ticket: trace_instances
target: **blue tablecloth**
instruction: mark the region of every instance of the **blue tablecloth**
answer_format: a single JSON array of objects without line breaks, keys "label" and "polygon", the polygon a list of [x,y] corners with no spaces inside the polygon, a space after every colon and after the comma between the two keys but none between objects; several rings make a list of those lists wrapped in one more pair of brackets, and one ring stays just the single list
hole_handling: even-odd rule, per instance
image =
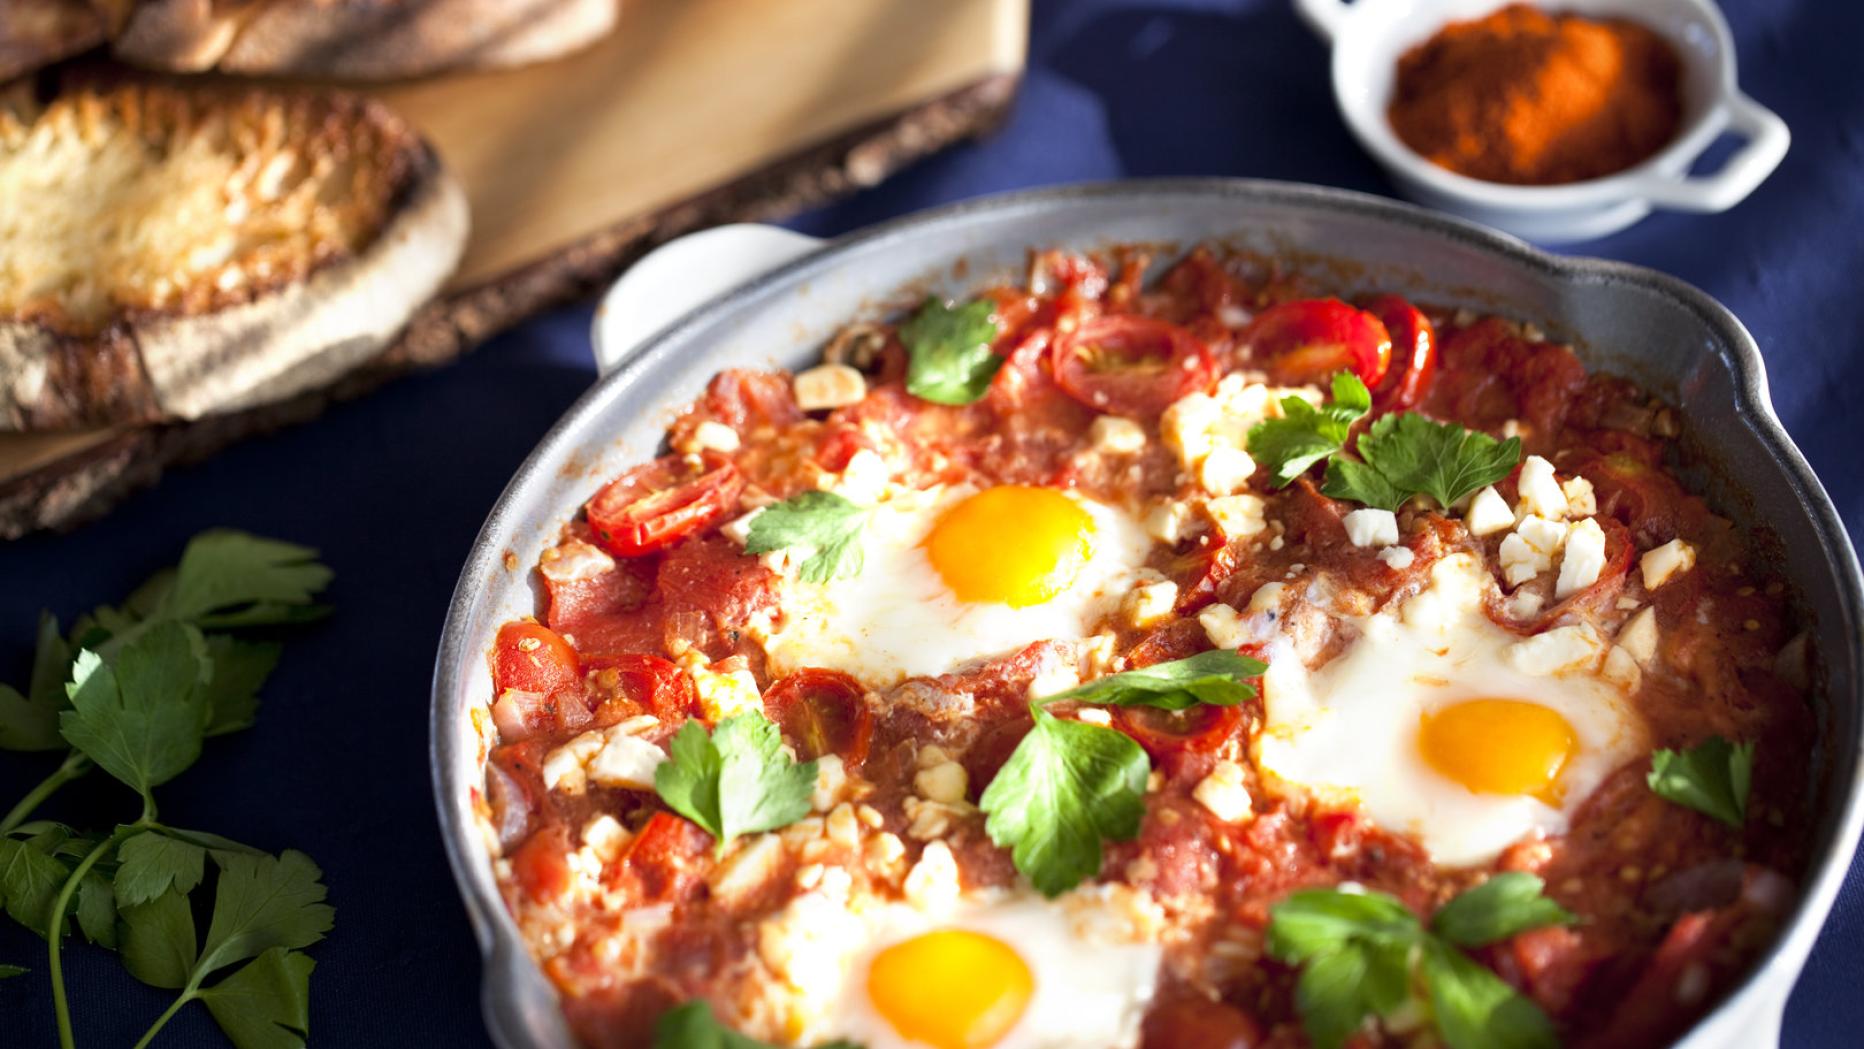
[{"label": "blue tablecloth", "polygon": [[[529,448],[592,379],[586,306],[535,319],[448,369],[404,381],[309,424],[232,449],[204,465],[177,470],[159,487],[71,536],[35,538],[0,547],[0,673],[23,680],[35,613],[45,605],[65,619],[122,594],[207,525],[228,525],[315,545],[335,568],[334,617],[290,643],[254,730],[211,743],[198,767],[161,791],[163,818],[272,849],[302,848],[323,865],[338,916],[334,934],[317,948],[311,1026],[321,1045],[481,1045],[477,955],[440,848],[429,790],[426,723],[431,660],[455,574],[488,507]],[[1389,192],[1388,183],[1341,127],[1329,95],[1325,52],[1280,0],[1059,0],[1037,4],[1029,75],[1011,121],[997,136],[938,157],[863,195],[796,220],[797,228],[828,235],[954,198],[1060,181],[1154,175],[1254,175]],[[1582,251],[1650,265],[1693,281],[1735,310],[1764,347],[1778,410],[1857,535],[1864,518],[1864,472],[1858,469],[1859,412],[1846,402],[1864,385],[1864,319],[1857,287],[1864,265],[1864,85],[1856,46],[1864,40],[1864,4],[1819,0],[1728,0],[1747,89],[1790,123],[1796,140],[1782,168],[1748,202],[1720,217],[1662,215]],[[1864,1020],[1864,869],[1856,869],[1794,996],[1785,1035],[1791,1046],[1858,1045]],[[80,1037],[90,1046],[127,1046],[168,1001],[99,951],[75,948],[66,963]],[[0,961],[30,965],[34,974],[0,983],[0,1044],[53,1045],[42,944],[4,922]],[[130,799],[94,775],[51,809],[135,817]],[[209,1017],[195,1005],[169,1026],[158,1045],[223,1045]],[[9,802],[45,771],[38,760],[0,757],[0,798]]]}]

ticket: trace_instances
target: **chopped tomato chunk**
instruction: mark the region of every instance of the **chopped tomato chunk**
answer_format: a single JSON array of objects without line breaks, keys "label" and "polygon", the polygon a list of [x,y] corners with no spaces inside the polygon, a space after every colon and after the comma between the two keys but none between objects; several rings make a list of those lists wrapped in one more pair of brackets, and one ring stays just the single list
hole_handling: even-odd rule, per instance
[{"label": "chopped tomato chunk", "polygon": [[599,725],[612,725],[631,717],[645,714],[658,718],[665,727],[676,727],[697,710],[697,694],[691,679],[679,666],[664,658],[649,653],[593,656],[588,662],[591,683],[599,696],[594,718]]},{"label": "chopped tomato chunk", "polygon": [[616,868],[618,876],[631,881],[645,904],[686,902],[696,897],[703,888],[708,867],[712,839],[703,829],[683,818],[668,812],[659,812],[652,815],[627,845]]},{"label": "chopped tomato chunk", "polygon": [[582,681],[577,653],[571,645],[553,630],[535,622],[511,622],[501,628],[496,640],[494,654],[494,683],[499,692],[514,690],[546,696],[578,687]]},{"label": "chopped tomato chunk", "polygon": [[572,875],[567,859],[569,840],[567,828],[556,824],[532,834],[511,857],[512,873],[520,888],[534,900],[544,903],[558,900],[569,891]]},{"label": "chopped tomato chunk", "polygon": [[602,546],[619,557],[634,557],[668,547],[679,540],[707,529],[735,510],[745,480],[735,465],[721,454],[705,452],[697,472],[683,456],[671,455],[628,471],[600,490],[586,505],[587,519]]}]

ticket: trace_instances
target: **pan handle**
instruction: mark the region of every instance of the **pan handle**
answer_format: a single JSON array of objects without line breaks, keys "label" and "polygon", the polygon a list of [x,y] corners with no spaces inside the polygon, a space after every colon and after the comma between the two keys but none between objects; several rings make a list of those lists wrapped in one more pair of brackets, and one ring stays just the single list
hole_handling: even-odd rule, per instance
[{"label": "pan handle", "polygon": [[648,253],[622,274],[603,297],[593,321],[592,339],[598,374],[607,375],[662,330],[698,306],[819,247],[824,240],[769,225],[742,223],[711,228],[680,237]]}]

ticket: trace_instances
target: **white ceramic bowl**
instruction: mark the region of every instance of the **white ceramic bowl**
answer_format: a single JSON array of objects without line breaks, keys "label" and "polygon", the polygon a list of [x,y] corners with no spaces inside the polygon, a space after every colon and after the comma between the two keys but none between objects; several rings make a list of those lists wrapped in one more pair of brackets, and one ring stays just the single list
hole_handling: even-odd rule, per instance
[{"label": "white ceramic bowl", "polygon": [[[1658,154],[1622,172],[1588,181],[1546,186],[1511,185],[1472,179],[1431,163],[1398,139],[1386,116],[1399,56],[1436,33],[1447,22],[1480,17],[1504,5],[1501,0],[1295,0],[1301,13],[1332,45],[1331,80],[1342,117],[1364,147],[1387,169],[1400,192],[1411,199],[1546,244],[1591,239],[1624,229],[1656,208],[1701,212],[1725,211],[1746,197],[1781,163],[1791,138],[1783,120],[1739,91],[1732,37],[1719,10],[1708,0],[1560,0],[1560,12],[1629,17],[1661,33],[1675,48],[1684,67],[1684,112],[1680,134]],[[1692,176],[1688,168],[1724,131],[1746,140],[1717,172]]]}]

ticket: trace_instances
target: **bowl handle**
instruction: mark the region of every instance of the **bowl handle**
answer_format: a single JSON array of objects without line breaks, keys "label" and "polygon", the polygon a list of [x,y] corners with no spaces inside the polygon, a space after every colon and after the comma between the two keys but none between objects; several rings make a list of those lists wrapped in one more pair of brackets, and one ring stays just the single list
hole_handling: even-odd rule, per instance
[{"label": "bowl handle", "polygon": [[1726,131],[1748,140],[1717,172],[1699,176],[1686,174],[1645,176],[1634,183],[1634,193],[1662,207],[1693,212],[1720,212],[1732,207],[1753,192],[1778,166],[1790,146],[1790,132],[1781,117],[1737,90],[1726,101],[1727,116]]},{"label": "bowl handle", "polygon": [[1349,5],[1343,0],[1296,0],[1297,11],[1313,30],[1330,43],[1335,40],[1342,25],[1351,12]]},{"label": "bowl handle", "polygon": [[599,304],[592,327],[592,339],[598,374],[607,375],[659,332],[701,304],[818,248],[823,240],[770,225],[739,223],[699,231],[670,241],[642,257],[616,280]]}]

